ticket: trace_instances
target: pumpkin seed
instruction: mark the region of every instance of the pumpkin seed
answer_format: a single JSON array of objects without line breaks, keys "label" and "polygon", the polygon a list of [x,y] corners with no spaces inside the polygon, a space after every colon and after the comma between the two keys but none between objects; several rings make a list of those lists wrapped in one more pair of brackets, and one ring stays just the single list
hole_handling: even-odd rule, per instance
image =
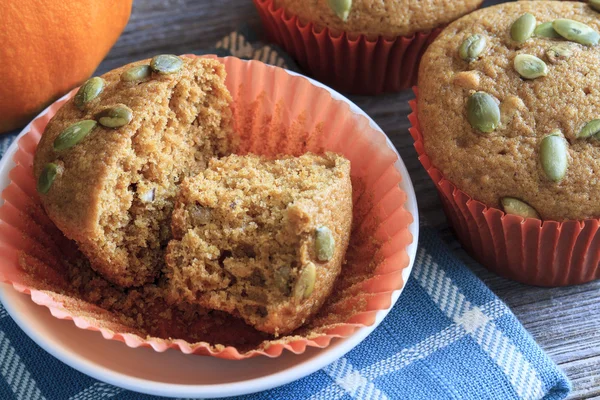
[{"label": "pumpkin seed", "polygon": [[534,31],[534,35],[538,37],[553,38],[561,38],[561,36],[556,32],[552,26],[552,21],[542,23],[538,25],[537,26]]},{"label": "pumpkin seed", "polygon": [[44,167],[38,179],[37,187],[37,191],[42,194],[47,194],[55,179],[58,174],[59,166],[53,163],[47,163]]},{"label": "pumpkin seed", "polygon": [[576,136],[578,138],[588,138],[592,136],[597,136],[600,132],[600,119],[596,119],[587,123],[582,129]]},{"label": "pumpkin seed", "polygon": [[485,36],[480,34],[472,35],[465,39],[459,48],[459,55],[463,60],[468,61],[472,61],[478,58],[485,50],[487,46],[487,40]]},{"label": "pumpkin seed", "polygon": [[538,212],[531,206],[523,201],[516,198],[510,197],[504,197],[500,200],[505,213],[520,216],[524,218],[532,218],[541,219]]},{"label": "pumpkin seed", "polygon": [[74,97],[74,103],[80,110],[84,110],[86,104],[99,96],[102,92],[105,86],[105,83],[103,79],[99,77],[93,77],[85,82],[79,89]]},{"label": "pumpkin seed", "polygon": [[554,182],[558,182],[562,180],[566,173],[568,165],[568,149],[567,141],[560,135],[560,131],[556,130],[543,138],[540,145],[540,162],[543,170],[548,178]]},{"label": "pumpkin seed", "polygon": [[212,212],[210,208],[202,206],[197,203],[192,206],[188,208],[189,213],[192,225],[197,226],[206,225],[210,223],[212,219]]},{"label": "pumpkin seed", "polygon": [[294,288],[294,298],[299,301],[308,298],[313,292],[316,279],[316,267],[314,263],[308,262],[303,268],[298,278]]},{"label": "pumpkin seed", "polygon": [[166,54],[168,55],[159,55],[152,58],[150,65],[151,69],[156,72],[160,74],[170,74],[178,72],[182,68],[183,64],[183,60],[179,57],[174,55]]},{"label": "pumpkin seed", "polygon": [[146,79],[151,75],[152,71],[149,65],[139,65],[130,68],[121,74],[121,80],[124,82],[137,82],[142,81]]},{"label": "pumpkin seed", "polygon": [[330,229],[324,226],[318,227],[315,232],[315,242],[316,254],[319,261],[329,261],[333,257],[335,249],[335,240],[333,235]]},{"label": "pumpkin seed", "polygon": [[145,203],[150,203],[154,201],[156,193],[156,188],[152,188],[141,194],[138,194],[140,200]]},{"label": "pumpkin seed", "polygon": [[588,3],[593,10],[600,12],[600,0],[589,0]]},{"label": "pumpkin seed", "polygon": [[500,123],[500,110],[498,105],[493,97],[487,93],[483,92],[476,92],[470,96],[467,102],[467,119],[473,128],[485,133],[489,133],[494,131]]},{"label": "pumpkin seed", "polygon": [[128,107],[124,105],[119,105],[106,109],[100,112],[95,116],[99,123],[104,126],[110,128],[117,128],[121,127],[130,123],[133,117],[132,110]]},{"label": "pumpkin seed", "polygon": [[352,5],[352,0],[328,0],[329,7],[333,10],[338,17],[344,21],[347,21]]},{"label": "pumpkin seed", "polygon": [[549,62],[556,63],[562,60],[565,60],[573,55],[573,44],[569,43],[557,43],[549,48],[546,52],[546,57],[547,55]]},{"label": "pumpkin seed", "polygon": [[580,22],[568,19],[558,19],[553,22],[553,28],[563,37],[568,40],[585,45],[597,45],[600,39],[600,34],[589,26]]},{"label": "pumpkin seed", "polygon": [[59,151],[65,150],[70,148],[76,145],[88,135],[96,126],[97,122],[93,120],[83,120],[71,125],[62,131],[55,140],[53,144],[54,150]]},{"label": "pumpkin seed", "polygon": [[288,266],[282,266],[274,272],[274,280],[275,284],[280,291],[286,296],[290,295],[291,290],[290,288],[291,268]]},{"label": "pumpkin seed", "polygon": [[548,68],[545,62],[538,58],[532,55],[526,54],[518,54],[514,60],[514,69],[518,72],[520,76],[526,79],[534,79],[540,77],[546,76],[548,73]]},{"label": "pumpkin seed", "polygon": [[533,15],[529,13],[525,13],[514,22],[511,27],[510,33],[513,40],[519,43],[522,43],[528,40],[532,35],[536,27],[536,19]]}]

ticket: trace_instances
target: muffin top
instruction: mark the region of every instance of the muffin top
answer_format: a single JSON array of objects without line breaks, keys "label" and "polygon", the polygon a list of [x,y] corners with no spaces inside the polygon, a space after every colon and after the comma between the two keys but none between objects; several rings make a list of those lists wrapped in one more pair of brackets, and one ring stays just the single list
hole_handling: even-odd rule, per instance
[{"label": "muffin top", "polygon": [[[419,73],[419,118],[426,152],[435,166],[454,184],[473,198],[493,207],[500,207],[502,198],[516,198],[532,206],[543,219],[561,220],[600,217],[600,133],[600,97],[599,40],[600,15],[586,4],[577,2],[539,1],[507,3],[477,11],[453,23],[442,32],[423,57]],[[534,25],[536,31],[528,38]]]},{"label": "muffin top", "polygon": [[91,262],[93,268],[115,284],[122,286],[140,285],[153,280],[158,274],[164,261],[163,251],[170,237],[169,222],[179,184],[184,178],[204,170],[210,158],[229,153],[231,142],[231,97],[225,85],[225,68],[219,60],[162,55],[154,58],[127,65],[87,81],[72,99],[66,102],[49,122],[36,150],[34,162],[34,173],[41,201],[49,217],[68,238],[76,241],[80,249]]},{"label": "muffin top", "polygon": [[283,6],[286,11],[299,17],[302,22],[312,22],[321,27],[325,26],[337,33],[342,31],[354,34],[364,34],[371,38],[379,36],[391,37],[400,36],[406,36],[416,32],[429,30],[454,20],[474,10],[481,4],[483,0],[334,0],[275,0],[276,7]]}]

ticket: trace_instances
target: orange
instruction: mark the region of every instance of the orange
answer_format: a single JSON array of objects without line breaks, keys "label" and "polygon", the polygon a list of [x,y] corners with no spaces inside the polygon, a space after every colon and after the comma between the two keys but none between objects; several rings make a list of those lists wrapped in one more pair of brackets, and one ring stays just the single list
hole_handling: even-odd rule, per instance
[{"label": "orange", "polygon": [[23,125],[51,102],[82,82],[92,74],[121,34],[130,16],[132,0],[0,0],[0,20],[2,28],[0,32],[0,58],[2,65],[0,84],[0,134]]}]

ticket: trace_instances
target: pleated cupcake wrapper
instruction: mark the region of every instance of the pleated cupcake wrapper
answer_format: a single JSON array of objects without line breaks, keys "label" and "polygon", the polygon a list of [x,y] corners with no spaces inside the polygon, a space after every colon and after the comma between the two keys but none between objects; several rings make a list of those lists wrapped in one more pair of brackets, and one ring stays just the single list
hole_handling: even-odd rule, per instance
[{"label": "pleated cupcake wrapper", "polygon": [[542,286],[564,286],[584,283],[600,278],[600,223],[599,219],[573,220],[561,222],[534,219],[505,214],[502,210],[488,206],[473,199],[447,179],[432,163],[425,151],[421,129],[418,118],[418,90],[415,86],[414,91],[417,98],[409,102],[413,112],[408,116],[412,126],[410,130],[419,159],[436,186],[446,215],[460,242],[471,255],[484,266],[501,276],[527,284]]},{"label": "pleated cupcake wrapper", "polygon": [[74,320],[75,325],[83,329],[98,331],[107,339],[121,341],[131,347],[150,347],[159,352],[172,348],[187,353],[237,359],[259,356],[277,357],[286,349],[294,353],[303,353],[307,347],[327,347],[333,338],[349,337],[356,329],[374,324],[377,313],[390,307],[393,292],[403,287],[402,271],[410,264],[406,249],[413,239],[408,229],[413,220],[412,216],[403,206],[408,196],[398,187],[402,177],[394,167],[398,155],[387,146],[385,136],[372,128],[366,118],[352,112],[346,103],[333,99],[327,90],[312,85],[306,78],[293,76],[278,68],[254,61],[244,61],[230,57],[221,60],[227,69],[227,86],[234,100],[232,104],[236,131],[240,133],[240,154],[251,152],[268,156],[285,153],[297,155],[307,152],[335,151],[351,159],[355,222],[348,256],[351,260],[344,269],[335,291],[319,313],[307,326],[300,329],[301,334],[264,342],[254,349],[241,351],[234,347],[203,342],[191,343],[183,340],[149,337],[122,323],[117,315],[77,298],[60,294],[68,284],[63,259],[77,251],[74,243],[66,239],[45,214],[36,191],[32,168],[35,150],[47,123],[66,100],[55,102],[46,114],[34,120],[28,133],[19,140],[14,160],[16,164],[9,174],[11,182],[3,192],[4,203],[0,209],[0,280],[12,284],[17,291],[29,294],[34,302],[47,307],[56,318]]},{"label": "pleated cupcake wrapper", "polygon": [[286,14],[282,7],[277,8],[273,0],[253,0],[262,20],[265,32],[269,41],[276,43],[291,55],[308,75],[336,89],[348,93],[369,95],[387,92],[395,92],[409,88],[416,83],[419,62],[425,50],[441,31],[442,27],[426,32],[419,32],[409,36],[400,36],[393,38],[378,37],[374,40],[363,35],[350,36],[345,33],[335,34],[327,28],[316,27],[312,22],[304,23],[297,17]]}]

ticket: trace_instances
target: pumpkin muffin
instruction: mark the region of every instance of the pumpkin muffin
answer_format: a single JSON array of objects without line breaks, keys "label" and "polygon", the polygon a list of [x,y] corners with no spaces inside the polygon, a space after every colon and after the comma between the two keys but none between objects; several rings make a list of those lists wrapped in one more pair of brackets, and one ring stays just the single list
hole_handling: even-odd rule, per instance
[{"label": "pumpkin muffin", "polygon": [[212,159],[206,170],[184,182],[173,213],[172,230],[174,238],[168,245],[166,274],[172,302],[188,302],[233,314],[258,330],[277,335],[289,333],[306,322],[320,307],[328,296],[341,269],[349,239],[352,217],[352,195],[349,160],[332,153],[320,156],[309,153],[296,158],[288,157],[272,160],[253,155],[241,156],[233,155],[220,159]]},{"label": "pumpkin muffin", "polygon": [[507,3],[477,11],[455,22],[445,29],[424,55],[420,68],[418,103],[418,116],[424,143],[424,151],[444,176],[466,194],[490,207],[503,208],[508,213],[547,220],[564,221],[600,217],[600,132],[599,47],[600,15],[587,4],[578,2],[537,1]]},{"label": "pumpkin muffin", "polygon": [[206,168],[209,158],[229,153],[231,130],[230,95],[224,83],[225,73],[223,65],[215,60],[164,55],[128,65],[87,81],[73,99],[64,104],[48,124],[35,154],[34,173],[42,203],[50,218],[67,237],[76,241],[82,252],[89,258],[93,268],[115,284],[122,286],[136,286],[154,280],[164,264],[164,252],[171,237],[169,226],[178,185],[188,176],[196,174]]},{"label": "pumpkin muffin", "polygon": [[456,0],[452,1],[442,0],[313,0],[275,0],[275,6],[284,8],[288,13],[298,16],[302,22],[312,22],[319,27],[326,27],[337,33],[344,32],[355,35],[365,35],[370,38],[408,36],[416,32],[427,31],[446,24],[478,8],[483,0]]},{"label": "pumpkin muffin", "polygon": [[400,91],[416,84],[419,61],[426,48],[446,24],[478,8],[483,0],[320,0],[253,0],[263,21],[264,29],[268,38],[286,50],[308,74],[340,91],[366,95]]}]

